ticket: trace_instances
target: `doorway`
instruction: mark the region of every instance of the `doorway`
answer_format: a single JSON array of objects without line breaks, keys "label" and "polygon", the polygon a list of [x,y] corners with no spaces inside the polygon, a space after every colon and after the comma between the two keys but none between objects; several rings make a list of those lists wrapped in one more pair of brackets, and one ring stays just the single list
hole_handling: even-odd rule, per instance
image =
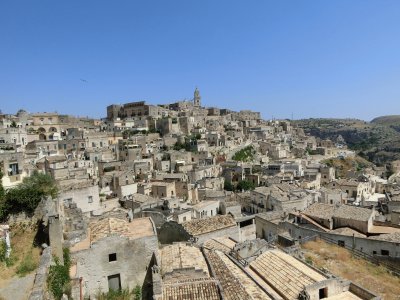
[{"label": "doorway", "polygon": [[108,276],[108,282],[109,290],[114,290],[116,291],[121,290],[121,285],[120,274],[114,274],[116,275],[112,275]]}]

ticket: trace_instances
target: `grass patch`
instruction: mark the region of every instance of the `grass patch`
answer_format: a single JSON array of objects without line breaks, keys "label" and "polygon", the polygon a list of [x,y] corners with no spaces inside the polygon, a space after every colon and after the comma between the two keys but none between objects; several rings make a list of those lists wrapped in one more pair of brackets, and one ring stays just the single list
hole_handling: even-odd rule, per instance
[{"label": "grass patch", "polygon": [[314,266],[321,269],[325,269],[334,274],[354,282],[370,290],[379,294],[385,300],[399,299],[397,295],[400,295],[400,278],[390,274],[386,268],[382,266],[378,266],[369,262],[366,260],[354,257],[351,252],[341,247],[327,243],[320,240],[307,242],[301,246],[305,254],[306,260],[311,260]]},{"label": "grass patch", "polygon": [[[10,229],[11,251],[11,255],[4,263],[0,263],[0,287],[5,286],[10,279],[15,276],[23,276],[34,271],[39,263],[41,250],[40,248],[34,245],[34,239],[38,228],[33,224],[25,224],[14,225]],[[32,269],[33,265],[36,267]]]},{"label": "grass patch", "polygon": [[[133,290],[132,292],[126,289],[118,291],[111,290],[106,293],[98,293],[97,298],[99,300],[126,300],[137,299],[135,296]],[[137,298],[140,299],[142,298]]]},{"label": "grass patch", "polygon": [[31,251],[22,259],[21,263],[17,266],[16,273],[18,276],[23,277],[36,269],[38,265],[37,262],[34,261],[32,251]]}]

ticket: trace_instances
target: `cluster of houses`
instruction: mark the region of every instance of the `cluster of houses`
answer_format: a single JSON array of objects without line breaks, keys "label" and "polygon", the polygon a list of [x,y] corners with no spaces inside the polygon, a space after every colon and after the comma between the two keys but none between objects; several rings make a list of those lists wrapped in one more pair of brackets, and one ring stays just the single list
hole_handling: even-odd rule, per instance
[{"label": "cluster of houses", "polygon": [[107,118],[101,120],[50,113],[31,114],[21,110],[15,115],[0,114],[0,169],[3,174],[2,183],[5,189],[13,188],[36,171],[48,174],[55,179],[59,187],[58,198],[49,200],[46,220],[52,253],[62,259],[62,248],[69,247],[72,259],[71,275],[72,299],[81,299],[114,289],[141,287],[143,299],[299,299],[378,299],[376,295],[353,283],[324,273],[280,250],[277,245],[292,246],[309,237],[317,236],[377,257],[400,258],[400,182],[398,172],[389,178],[384,177],[380,168],[356,170],[348,178],[338,178],[335,168],[324,163],[324,159],[352,157],[356,154],[340,144],[306,135],[302,129],[294,126],[287,120],[263,120],[259,112],[202,107],[200,93],[196,88],[193,101],[182,101],[165,105],[150,105],[143,101],[107,106]]}]

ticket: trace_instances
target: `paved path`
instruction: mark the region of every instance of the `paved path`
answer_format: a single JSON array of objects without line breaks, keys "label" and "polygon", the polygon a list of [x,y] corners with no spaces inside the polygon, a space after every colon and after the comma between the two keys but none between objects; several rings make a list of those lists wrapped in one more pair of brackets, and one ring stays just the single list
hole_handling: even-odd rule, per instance
[{"label": "paved path", "polygon": [[16,300],[25,300],[29,297],[33,284],[35,276],[35,271],[34,273],[29,274],[24,277],[14,277],[9,280],[4,286],[0,288],[0,299],[9,300],[9,299]]}]

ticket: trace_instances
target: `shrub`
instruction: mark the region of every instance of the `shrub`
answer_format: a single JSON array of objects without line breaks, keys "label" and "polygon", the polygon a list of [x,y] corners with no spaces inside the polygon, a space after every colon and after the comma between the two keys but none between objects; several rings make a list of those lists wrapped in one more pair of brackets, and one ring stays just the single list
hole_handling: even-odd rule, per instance
[{"label": "shrub", "polygon": [[224,189],[228,191],[233,191],[234,188],[231,182],[227,181],[225,181],[224,184]]},{"label": "shrub", "polygon": [[7,249],[6,242],[4,240],[0,240],[0,262],[4,262],[6,261],[6,257]]},{"label": "shrub", "polygon": [[247,191],[250,190],[254,190],[255,188],[255,184],[253,182],[245,180],[238,182],[237,189],[239,190],[243,190]]},{"label": "shrub", "polygon": [[236,161],[241,161],[246,162],[244,161],[249,161],[253,160],[255,152],[253,148],[254,147],[250,145],[238,151],[233,155],[232,159]]},{"label": "shrub", "polygon": [[37,268],[37,264],[33,261],[32,254],[31,250],[23,259],[17,268],[16,273],[21,277],[22,277],[28,274],[33,271]]},{"label": "shrub", "polygon": [[64,265],[62,265],[57,257],[54,257],[55,265],[50,266],[48,279],[48,287],[53,296],[57,299],[61,299],[62,295],[70,293],[69,289],[70,285],[69,286],[70,280],[69,271],[71,263],[70,258],[69,249],[65,248],[63,251]]},{"label": "shrub", "polygon": [[97,299],[102,300],[128,300],[135,299],[133,300],[140,299],[141,299],[141,291],[140,294],[140,298],[136,298],[136,294],[133,293],[126,289],[122,289],[124,290],[109,290],[109,292],[105,293],[98,292]]},{"label": "shrub", "polygon": [[23,212],[29,215],[33,214],[34,211],[42,199],[48,196],[55,198],[57,196],[58,190],[55,181],[48,175],[35,172],[31,177],[24,178],[23,182],[18,185],[14,188],[10,189],[4,192],[0,186],[0,221],[6,219],[9,214],[17,214]]},{"label": "shrub", "polygon": [[308,255],[305,259],[306,263],[310,265],[313,265],[313,261],[311,257],[309,256]]},{"label": "shrub", "polygon": [[137,300],[141,300],[142,298],[142,291],[140,286],[138,285],[134,288],[133,292],[133,296],[134,298],[132,299]]}]

